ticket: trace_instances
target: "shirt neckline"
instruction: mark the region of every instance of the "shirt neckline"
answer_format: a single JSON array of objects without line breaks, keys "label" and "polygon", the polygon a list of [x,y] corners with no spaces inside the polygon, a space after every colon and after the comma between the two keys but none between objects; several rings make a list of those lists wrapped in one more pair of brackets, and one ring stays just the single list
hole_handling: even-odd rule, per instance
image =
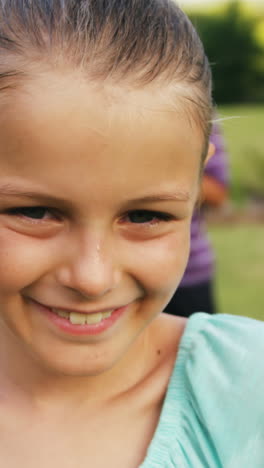
[{"label": "shirt neckline", "polygon": [[208,318],[208,313],[195,313],[189,317],[180,341],[178,351],[173,368],[164,400],[158,424],[147,450],[146,456],[142,463],[138,468],[164,468],[164,461],[168,459],[170,451],[175,451],[175,440],[181,440],[183,436],[182,432],[183,425],[182,422],[182,413],[187,404],[184,376],[184,370],[189,351],[191,349],[194,337],[202,326],[202,325]]}]

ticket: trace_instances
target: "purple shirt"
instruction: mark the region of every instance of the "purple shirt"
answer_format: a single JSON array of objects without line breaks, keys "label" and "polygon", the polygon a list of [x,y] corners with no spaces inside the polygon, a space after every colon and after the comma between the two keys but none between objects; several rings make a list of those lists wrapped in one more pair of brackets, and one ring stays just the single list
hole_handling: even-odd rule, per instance
[{"label": "purple shirt", "polygon": [[[208,238],[206,226],[204,220],[203,211],[201,207],[200,210],[194,212],[191,225],[191,244],[189,260],[182,280],[179,286],[192,286],[210,280],[214,274],[214,262],[215,264],[214,254]],[[227,156],[222,135],[220,132],[219,125],[214,124],[210,140],[215,146],[215,153],[208,162],[203,173],[212,177],[225,186],[227,186],[229,181],[227,160]]]}]

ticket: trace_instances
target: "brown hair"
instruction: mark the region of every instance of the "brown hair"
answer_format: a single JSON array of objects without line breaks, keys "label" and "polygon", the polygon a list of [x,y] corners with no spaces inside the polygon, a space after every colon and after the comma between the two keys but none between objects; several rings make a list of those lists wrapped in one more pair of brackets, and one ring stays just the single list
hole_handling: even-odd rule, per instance
[{"label": "brown hair", "polygon": [[212,109],[211,90],[211,76],[210,67],[201,42],[194,28],[188,18],[172,0],[0,0],[0,90],[4,91],[17,86],[20,79],[26,76],[27,64],[53,58],[53,63],[58,65],[60,60],[70,65],[85,67],[88,73],[89,79],[105,80],[110,79],[115,82],[128,81],[131,86],[146,86],[152,82],[156,82],[180,85],[182,89],[187,91],[184,95],[189,104],[188,109],[200,125],[207,141],[209,135]]}]

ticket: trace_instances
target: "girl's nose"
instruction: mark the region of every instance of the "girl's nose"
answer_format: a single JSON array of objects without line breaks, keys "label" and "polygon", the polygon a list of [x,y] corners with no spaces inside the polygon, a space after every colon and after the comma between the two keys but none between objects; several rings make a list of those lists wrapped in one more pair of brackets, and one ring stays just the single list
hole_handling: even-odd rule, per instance
[{"label": "girl's nose", "polygon": [[87,298],[93,298],[102,297],[116,287],[119,280],[120,273],[116,263],[113,248],[109,245],[97,242],[93,242],[89,239],[80,243],[73,248],[69,245],[69,251],[65,253],[66,261],[57,269],[56,276],[59,283],[63,286],[75,291],[83,296]]}]

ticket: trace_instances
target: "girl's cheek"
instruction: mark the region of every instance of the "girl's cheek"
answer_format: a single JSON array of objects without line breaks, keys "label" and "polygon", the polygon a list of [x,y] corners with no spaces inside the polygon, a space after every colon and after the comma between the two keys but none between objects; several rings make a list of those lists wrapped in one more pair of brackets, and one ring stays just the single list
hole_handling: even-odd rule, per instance
[{"label": "girl's cheek", "polygon": [[134,263],[130,268],[137,268],[137,275],[140,282],[150,289],[165,289],[173,287],[177,285],[183,275],[189,257],[190,237],[188,228],[177,231],[167,236],[144,243],[144,245],[140,246],[131,258],[132,262],[134,258]]},{"label": "girl's cheek", "polygon": [[49,253],[48,243],[44,244],[25,236],[20,235],[8,230],[0,230],[0,292],[6,291],[13,291],[21,289],[27,286],[38,279],[38,277],[43,275],[49,268],[49,264],[52,257]]}]

